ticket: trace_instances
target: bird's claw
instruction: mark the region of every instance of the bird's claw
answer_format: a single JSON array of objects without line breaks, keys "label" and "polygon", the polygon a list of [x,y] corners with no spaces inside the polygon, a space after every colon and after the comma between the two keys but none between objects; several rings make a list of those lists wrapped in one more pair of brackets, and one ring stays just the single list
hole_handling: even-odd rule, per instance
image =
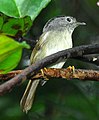
[{"label": "bird's claw", "polygon": [[74,73],[75,71],[75,67],[74,66],[70,66],[66,69],[68,69]]}]

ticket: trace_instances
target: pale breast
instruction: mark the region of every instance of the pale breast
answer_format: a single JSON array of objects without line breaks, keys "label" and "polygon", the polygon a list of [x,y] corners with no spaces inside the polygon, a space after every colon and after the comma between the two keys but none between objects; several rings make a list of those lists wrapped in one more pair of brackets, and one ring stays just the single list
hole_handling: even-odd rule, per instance
[{"label": "pale breast", "polygon": [[[45,57],[55,53],[62,50],[67,49],[72,47],[72,40],[71,35],[67,32],[69,31],[64,30],[66,31],[59,31],[55,32],[51,31],[48,31],[46,35],[45,32],[41,37],[39,41],[40,45],[39,44],[40,48],[35,54],[33,58],[33,61],[37,61],[42,59],[45,58]],[[58,64],[53,65],[52,67],[57,68],[61,68],[65,62],[65,60],[62,60],[64,61],[58,63]]]}]

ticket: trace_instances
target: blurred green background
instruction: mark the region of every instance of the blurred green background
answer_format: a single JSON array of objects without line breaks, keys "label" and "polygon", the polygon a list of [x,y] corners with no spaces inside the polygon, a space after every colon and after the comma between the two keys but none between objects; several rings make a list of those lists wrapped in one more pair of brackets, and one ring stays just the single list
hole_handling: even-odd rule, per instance
[{"label": "blurred green background", "polygon": [[[56,79],[52,80],[49,80],[43,87],[39,85],[39,86],[36,93],[35,100],[35,101],[32,108],[28,114],[23,113],[20,107],[19,103],[23,93],[27,84],[27,83],[20,85],[15,88],[10,92],[4,95],[0,98],[0,120],[6,120],[4,119],[11,120],[98,120],[99,118],[99,84],[96,82],[86,81],[88,82],[83,82],[79,80],[75,80],[67,81],[63,79]],[[43,9],[39,15],[35,20],[32,27],[29,32],[28,31],[27,37],[34,40],[38,39],[41,33],[42,33],[42,29],[45,23],[51,18],[58,15],[67,15],[71,16],[76,17],[78,21],[83,21],[87,23],[87,25],[83,27],[78,27],[73,34],[73,40],[74,46],[82,45],[84,44],[88,44],[99,43],[99,8],[97,5],[97,0],[52,0],[45,9]],[[89,63],[82,62],[78,60],[69,59],[66,63],[65,67],[68,67],[69,65],[73,66],[74,64],[75,68],[89,69],[92,69],[99,70],[99,67],[91,64]],[[23,54],[23,58],[26,59],[31,56],[30,55],[31,51],[27,50],[26,49],[27,52]],[[20,65],[22,65],[23,61],[23,59],[19,66],[21,69]]]}]

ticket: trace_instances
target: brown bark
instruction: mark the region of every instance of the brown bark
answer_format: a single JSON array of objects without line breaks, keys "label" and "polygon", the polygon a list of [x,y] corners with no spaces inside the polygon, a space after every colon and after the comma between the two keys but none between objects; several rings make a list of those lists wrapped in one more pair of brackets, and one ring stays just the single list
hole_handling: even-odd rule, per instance
[{"label": "brown bark", "polygon": [[[72,80],[76,78],[76,79],[86,81],[84,80],[99,81],[99,71],[90,70],[74,69],[73,67],[69,67],[66,69],[60,69],[46,68],[42,69],[42,72],[37,73],[35,76],[31,77],[32,80],[35,80],[39,78],[44,78],[45,80],[49,80],[49,78],[54,78],[52,77],[57,78],[63,78],[69,80],[71,80],[72,78]],[[22,82],[22,80],[18,81],[18,79],[13,80],[15,81],[10,81],[10,80],[0,85],[0,95],[2,95],[6,92],[7,92],[11,91],[13,87],[17,85],[17,84]],[[10,78],[13,77],[18,74],[22,73],[22,70],[17,70],[19,71],[13,71],[5,75],[0,74],[2,75],[0,75],[0,79],[4,80],[4,81],[8,79],[6,78]],[[23,79],[26,80],[26,79],[27,78]]]}]

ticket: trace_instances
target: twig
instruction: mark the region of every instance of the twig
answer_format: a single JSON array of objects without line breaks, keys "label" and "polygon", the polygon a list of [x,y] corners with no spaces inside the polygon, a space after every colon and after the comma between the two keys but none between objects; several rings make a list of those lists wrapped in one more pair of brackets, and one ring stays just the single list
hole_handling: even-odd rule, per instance
[{"label": "twig", "polygon": [[22,72],[22,70],[15,70],[17,71],[12,71],[6,74],[0,74],[0,81],[6,81],[14,77]]},{"label": "twig", "polygon": [[[78,69],[74,69],[74,71],[72,67],[67,67],[69,68],[63,69],[50,68],[42,69],[43,73],[43,74],[40,72],[33,76],[34,77],[29,78],[33,80],[40,78],[38,79],[42,78],[46,79],[47,78],[53,78],[51,77],[59,78],[63,78],[70,79],[77,78],[81,80],[85,80],[98,81],[99,79],[99,71],[91,70]],[[23,70],[15,70],[17,71],[12,71],[6,74],[0,74],[0,80],[5,81],[10,79],[21,73]]]},{"label": "twig", "polygon": [[69,80],[72,79],[76,78],[81,80],[85,80],[83,81],[88,80],[95,81],[99,81],[99,71],[92,70],[88,70],[76,69],[71,68],[73,67],[69,67],[66,69],[61,69],[51,68],[41,69],[43,70],[43,74],[41,73],[39,73],[32,78],[32,80],[40,78],[38,79],[43,78],[46,80],[48,80],[48,78],[53,78],[51,77],[60,78],[64,78]]},{"label": "twig", "polygon": [[99,54],[92,54],[88,55],[85,55],[77,57],[74,59],[78,59],[82,61],[89,62],[91,63],[99,66]]},{"label": "twig", "polygon": [[[68,69],[59,69],[51,68],[41,69],[43,70],[43,74],[40,72],[35,75],[36,76],[31,77],[32,80],[35,80],[39,78],[40,79],[42,78],[46,80],[49,80],[49,78],[54,78],[52,77],[57,78],[64,78],[68,80],[75,79],[75,78],[81,80],[85,81],[88,80],[95,81],[99,81],[99,71],[91,70],[74,69],[71,67],[66,68]],[[23,71],[21,70],[17,70],[19,71],[13,71],[9,73],[4,75],[2,74],[1,73],[0,78],[5,78],[2,80],[6,80],[4,79],[9,80],[7,79],[13,77],[17,74],[19,74]],[[14,85],[12,84],[16,85],[16,81],[12,82],[11,85]],[[5,87],[9,88],[9,85],[8,83],[8,86]],[[12,88],[8,89],[11,91]],[[1,96],[3,93],[0,93]],[[9,81],[7,82],[9,83]]]},{"label": "twig", "polygon": [[30,45],[32,50],[33,50],[33,49],[35,46],[37,42],[36,41],[36,40],[31,39],[24,37],[23,37],[21,41],[25,41]]},{"label": "twig", "polygon": [[35,42],[37,41],[29,38],[23,37],[17,37],[19,38],[15,37],[11,37],[14,38],[16,41],[21,42],[26,41],[27,43],[28,44],[32,47],[29,49],[33,50],[33,49],[37,42]]},{"label": "twig", "polygon": [[84,55],[91,54],[95,54],[99,53],[99,44],[94,44],[92,45],[86,45],[80,46],[66,50],[61,51],[47,57],[39,61],[34,64],[23,70],[24,71],[10,80],[1,85],[0,86],[0,95],[1,95],[10,90],[17,84],[23,81],[23,80],[27,80],[26,79],[31,77],[32,76],[42,68],[47,67],[45,66],[51,65],[51,64],[56,62],[59,58],[64,58],[62,59],[72,57],[72,58],[74,57],[78,57]]}]

